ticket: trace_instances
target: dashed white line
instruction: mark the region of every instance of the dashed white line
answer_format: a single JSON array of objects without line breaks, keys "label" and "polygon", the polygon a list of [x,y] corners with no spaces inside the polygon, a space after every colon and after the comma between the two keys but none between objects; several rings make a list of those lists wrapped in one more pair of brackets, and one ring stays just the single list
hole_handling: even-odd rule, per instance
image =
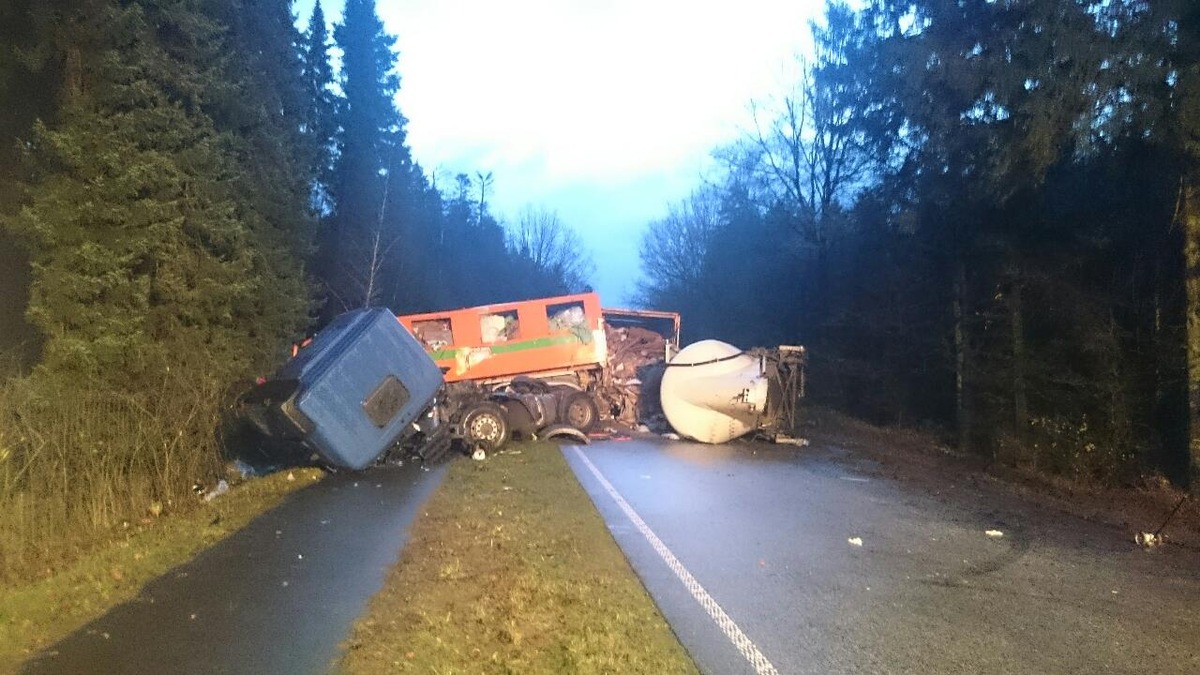
[{"label": "dashed white line", "polygon": [[772,664],[678,559],[580,449],[573,445],[572,449],[592,474],[691,594],[751,665],[758,675],[778,675],[778,671]]}]

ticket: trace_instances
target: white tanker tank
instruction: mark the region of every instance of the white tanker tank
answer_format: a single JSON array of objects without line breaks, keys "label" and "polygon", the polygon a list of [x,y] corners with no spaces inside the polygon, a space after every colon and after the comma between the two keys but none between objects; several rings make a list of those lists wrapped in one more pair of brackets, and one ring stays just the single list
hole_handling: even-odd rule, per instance
[{"label": "white tanker tank", "polygon": [[804,371],[805,351],[803,347],[791,346],[746,351],[717,340],[704,340],[687,346],[670,360],[662,377],[660,394],[663,411],[668,421],[678,434],[704,443],[719,444],[753,432],[765,435],[777,440],[794,433],[798,403],[804,392]]}]

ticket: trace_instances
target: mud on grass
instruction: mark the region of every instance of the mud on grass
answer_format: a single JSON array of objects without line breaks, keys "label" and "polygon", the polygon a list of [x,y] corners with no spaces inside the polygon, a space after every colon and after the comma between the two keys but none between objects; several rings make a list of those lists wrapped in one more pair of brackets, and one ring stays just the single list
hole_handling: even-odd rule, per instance
[{"label": "mud on grass", "polygon": [[697,670],[648,595],[555,445],[527,444],[483,462],[458,461],[417,520],[399,564],[390,571],[382,591],[372,599],[367,613],[355,626],[339,670],[345,673],[693,673]]},{"label": "mud on grass", "polygon": [[96,547],[68,566],[33,582],[0,587],[0,673],[12,672],[23,661],[115,606],[134,597],[145,583],[190,559],[199,552],[240,529],[256,516],[277,504],[288,494],[319,479],[323,473],[316,469],[294,469],[234,486],[228,493],[179,515],[170,514],[128,523],[113,531],[105,544]]}]

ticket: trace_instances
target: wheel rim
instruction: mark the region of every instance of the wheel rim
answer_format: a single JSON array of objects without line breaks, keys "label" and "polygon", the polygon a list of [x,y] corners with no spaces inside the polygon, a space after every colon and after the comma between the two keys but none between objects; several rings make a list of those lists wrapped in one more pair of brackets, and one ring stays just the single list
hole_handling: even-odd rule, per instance
[{"label": "wheel rim", "polygon": [[501,422],[493,414],[485,412],[477,415],[470,421],[469,428],[470,436],[473,440],[487,442],[494,445],[498,443],[502,427]]},{"label": "wheel rim", "polygon": [[589,401],[579,398],[577,398],[569,402],[566,416],[569,424],[577,428],[583,428],[590,424],[593,420],[593,415],[591,406]]}]

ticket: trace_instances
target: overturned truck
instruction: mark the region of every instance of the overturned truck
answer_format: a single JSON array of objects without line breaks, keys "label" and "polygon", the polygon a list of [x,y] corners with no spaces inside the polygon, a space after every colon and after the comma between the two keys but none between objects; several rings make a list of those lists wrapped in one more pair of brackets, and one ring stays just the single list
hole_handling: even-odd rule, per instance
[{"label": "overturned truck", "polygon": [[423,347],[387,308],[370,308],[342,314],[321,331],[271,378],[244,395],[238,405],[239,416],[265,437],[308,452],[314,461],[332,467],[360,470],[391,454],[416,455],[428,460],[440,458],[455,448],[470,453],[488,453],[501,447],[515,430],[552,436],[562,432],[586,439],[580,432],[562,424],[559,411],[569,408],[567,392],[548,392],[534,382],[524,387],[518,380],[512,393],[504,395],[467,385],[451,386]]},{"label": "overturned truck", "polygon": [[752,433],[780,442],[791,439],[798,424],[799,401],[804,396],[806,355],[805,347],[787,345],[746,351],[717,340],[704,340],[688,345],[672,358],[662,376],[660,398],[668,422],[682,436],[706,443],[719,444]]},{"label": "overturned truck", "polygon": [[603,416],[631,423],[636,421],[639,394],[645,389],[644,364],[663,364],[678,344],[679,320],[678,313],[603,308],[596,292],[573,294],[402,316],[397,318],[418,339],[442,372],[451,390],[466,387],[482,390],[508,410],[513,434],[532,435],[539,427],[543,437],[551,420],[586,433],[593,430]]}]

